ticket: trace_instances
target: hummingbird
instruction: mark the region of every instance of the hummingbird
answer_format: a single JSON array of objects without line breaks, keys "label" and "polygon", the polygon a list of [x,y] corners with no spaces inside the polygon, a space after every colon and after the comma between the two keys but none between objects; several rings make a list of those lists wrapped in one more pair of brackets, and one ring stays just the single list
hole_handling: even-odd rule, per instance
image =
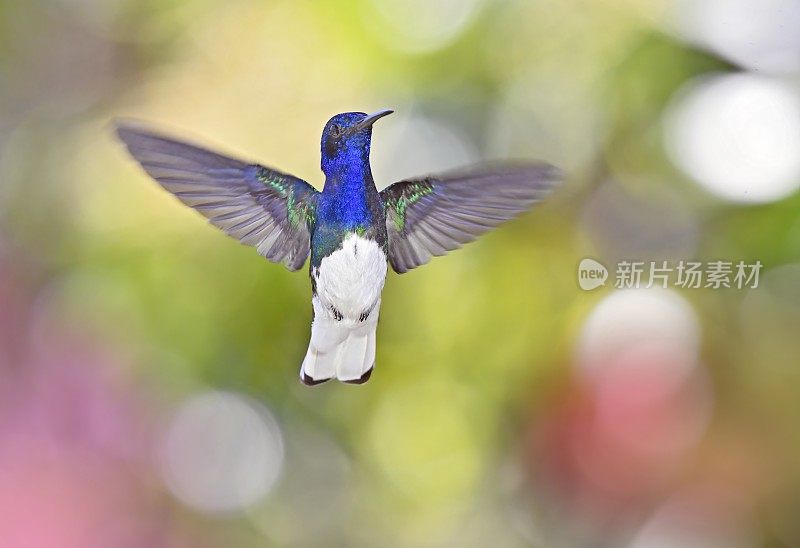
[{"label": "hummingbird", "polygon": [[261,164],[243,161],[165,135],[137,121],[118,121],[116,127],[117,135],[147,174],[186,205],[198,211],[215,226],[242,243],[256,248],[260,255],[293,271],[301,269],[310,254],[309,270],[312,292],[312,318],[310,342],[300,369],[300,380],[307,385],[316,385],[334,378],[346,383],[361,384],[369,380],[375,365],[377,327],[383,289],[389,265],[396,273],[404,273],[466,243],[523,212],[549,195],[561,180],[560,170],[546,163],[486,164],[395,182],[378,192],[369,161],[373,124],[394,111],[382,110],[373,113],[351,112],[336,114],[325,124],[321,139],[321,169],[325,177],[322,192],[302,179]]}]

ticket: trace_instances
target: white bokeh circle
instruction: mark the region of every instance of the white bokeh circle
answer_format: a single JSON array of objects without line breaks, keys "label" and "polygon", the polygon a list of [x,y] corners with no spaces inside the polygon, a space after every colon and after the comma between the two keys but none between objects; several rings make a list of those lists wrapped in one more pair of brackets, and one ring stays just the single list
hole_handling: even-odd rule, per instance
[{"label": "white bokeh circle", "polygon": [[800,33],[796,31],[800,26],[800,3],[796,0],[680,0],[676,5],[678,30],[691,41],[699,44],[748,69],[771,74],[787,74],[800,70]]},{"label": "white bokeh circle", "polygon": [[438,0],[434,2],[427,0],[365,0],[361,7],[365,26],[374,32],[377,38],[387,46],[398,51],[409,53],[421,53],[439,50],[451,44],[476,19],[484,0]]},{"label": "white bokeh circle", "polygon": [[[614,291],[607,296],[595,307],[586,320],[577,343],[577,363],[582,374],[590,378],[604,375],[606,367],[616,362],[633,348],[647,346],[673,358],[670,362],[674,368],[678,368],[676,380],[684,380],[697,369],[700,338],[700,323],[691,305],[677,293],[671,290],[654,287],[649,289],[631,289]],[[655,361],[653,366],[660,366],[661,362]]]},{"label": "white bokeh circle", "polygon": [[283,467],[284,457],[283,437],[277,422],[265,408],[241,395],[229,392],[211,391],[193,396],[181,404],[169,422],[160,445],[160,458],[162,475],[171,492],[185,504],[203,512],[214,513],[240,511],[260,500],[275,486]]},{"label": "white bokeh circle", "polygon": [[741,203],[766,203],[786,197],[800,187],[800,100],[796,91],[778,80],[751,74],[739,73],[695,80],[680,93],[665,113],[665,143],[668,153],[677,166],[709,192],[722,198]]}]

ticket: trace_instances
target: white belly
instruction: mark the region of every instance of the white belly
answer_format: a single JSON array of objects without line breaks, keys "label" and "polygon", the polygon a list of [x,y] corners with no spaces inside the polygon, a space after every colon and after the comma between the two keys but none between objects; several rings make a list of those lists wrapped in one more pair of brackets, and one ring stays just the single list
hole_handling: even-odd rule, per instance
[{"label": "white belly", "polygon": [[[365,239],[355,234],[346,236],[341,248],[321,260],[319,268],[311,272],[315,279],[317,296],[321,308],[325,309],[330,316],[335,316],[337,310],[345,320],[358,321],[364,313],[368,314],[379,300],[387,272],[387,257],[376,242]],[[322,311],[314,310],[317,314]]]}]

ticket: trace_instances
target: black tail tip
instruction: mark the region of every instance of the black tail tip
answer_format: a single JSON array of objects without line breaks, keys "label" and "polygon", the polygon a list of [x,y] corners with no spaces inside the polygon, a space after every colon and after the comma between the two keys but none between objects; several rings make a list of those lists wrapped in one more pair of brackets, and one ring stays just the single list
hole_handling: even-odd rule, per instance
[{"label": "black tail tip", "polygon": [[[306,374],[305,372],[301,372],[300,379],[303,384],[307,386],[315,386],[329,381],[332,378],[318,379],[314,379]],[[371,377],[374,367],[368,370],[360,377],[356,379],[341,381],[344,383],[349,384],[360,385],[366,383]]]},{"label": "black tail tip", "polygon": [[341,381],[348,384],[353,384],[358,385],[366,383],[370,378],[372,374],[374,368],[371,368],[365,372],[360,378],[351,380]]},{"label": "black tail tip", "polygon": [[301,382],[307,386],[315,386],[326,382],[330,380],[330,378],[316,380],[307,375],[303,372],[300,377]]}]

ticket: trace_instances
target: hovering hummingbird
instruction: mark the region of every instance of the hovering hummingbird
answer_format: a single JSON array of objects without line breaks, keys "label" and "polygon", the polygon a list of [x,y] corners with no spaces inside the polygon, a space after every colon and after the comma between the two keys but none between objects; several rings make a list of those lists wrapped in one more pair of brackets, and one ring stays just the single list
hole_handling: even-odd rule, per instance
[{"label": "hovering hummingbird", "polygon": [[300,269],[309,255],[313,311],[310,342],[300,370],[300,381],[311,386],[333,379],[360,385],[368,380],[375,364],[376,330],[388,262],[397,273],[404,273],[456,248],[527,209],[550,194],[561,177],[557,169],[547,164],[489,165],[401,181],[378,191],[372,176],[369,159],[373,123],[394,111],[385,109],[371,114],[352,112],[338,114],[328,121],[321,136],[321,168],[326,178],[322,192],[297,177],[258,164],[241,161],[156,133],[135,122],[118,122],[117,134],[147,173],[182,202],[196,210],[229,235],[257,249],[260,255],[293,271]]}]

